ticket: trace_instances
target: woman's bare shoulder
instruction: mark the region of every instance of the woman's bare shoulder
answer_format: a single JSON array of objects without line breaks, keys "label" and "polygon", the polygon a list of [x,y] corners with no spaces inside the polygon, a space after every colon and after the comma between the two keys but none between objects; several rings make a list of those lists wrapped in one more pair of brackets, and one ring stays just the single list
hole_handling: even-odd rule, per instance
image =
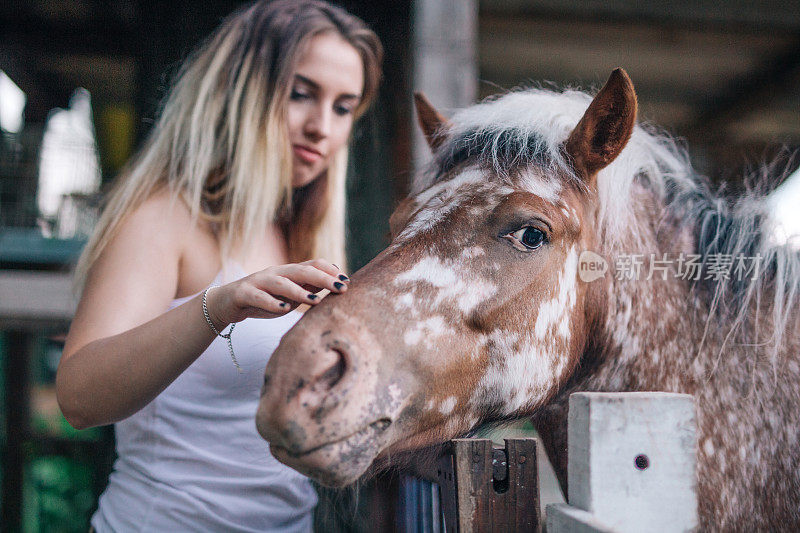
[{"label": "woman's bare shoulder", "polygon": [[126,216],[120,227],[135,232],[145,232],[160,233],[167,237],[174,235],[179,235],[192,227],[194,223],[189,209],[181,199],[167,190],[161,190],[154,193]]},{"label": "woman's bare shoulder", "polygon": [[201,217],[193,216],[185,202],[168,191],[162,190],[152,195],[127,217],[120,229],[120,237],[128,246],[140,243],[153,253],[170,262],[170,267],[175,264],[177,277],[174,296],[179,297],[194,293],[219,271],[218,246],[216,238],[208,223]]},{"label": "woman's bare shoulder", "polygon": [[181,198],[167,190],[161,190],[154,193],[132,211],[122,220],[112,241],[116,241],[124,247],[135,246],[142,246],[178,259],[183,260],[185,255],[192,254],[194,250],[201,250],[206,254],[208,246],[215,247],[215,238],[207,222],[200,217],[192,215],[188,206]]}]

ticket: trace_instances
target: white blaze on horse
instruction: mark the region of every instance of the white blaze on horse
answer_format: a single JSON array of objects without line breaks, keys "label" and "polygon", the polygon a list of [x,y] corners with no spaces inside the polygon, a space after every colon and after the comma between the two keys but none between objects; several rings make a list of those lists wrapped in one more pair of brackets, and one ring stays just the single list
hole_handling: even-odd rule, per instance
[{"label": "white blaze on horse", "polygon": [[373,465],[384,466],[409,451],[465,434],[480,424],[531,416],[566,492],[567,398],[574,391],[667,391],[693,394],[697,401],[699,510],[702,529],[782,529],[800,526],[800,344],[796,300],[800,271],[800,258],[791,250],[771,244],[767,207],[762,197],[752,192],[734,199],[717,196],[692,169],[684,152],[671,139],[636,124],[637,99],[627,74],[617,69],[594,99],[582,92],[535,89],[512,93],[468,108],[446,122],[421,96],[417,100],[421,124],[435,155],[431,170],[416,177],[411,194],[392,215],[393,243],[355,275],[347,293],[330,296],[310,311],[284,338],[268,365],[256,424],[278,459],[328,485],[352,483]]}]

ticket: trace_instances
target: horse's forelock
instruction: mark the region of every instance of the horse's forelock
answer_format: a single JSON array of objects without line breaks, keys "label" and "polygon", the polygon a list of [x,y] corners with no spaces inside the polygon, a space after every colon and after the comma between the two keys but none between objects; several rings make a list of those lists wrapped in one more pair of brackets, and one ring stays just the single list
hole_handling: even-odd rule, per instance
[{"label": "horse's forelock", "polygon": [[[571,89],[562,91],[536,88],[512,92],[457,112],[451,119],[447,138],[437,150],[430,167],[417,176],[412,187],[412,194],[417,194],[435,184],[452,178],[455,170],[463,166],[477,165],[487,170],[486,179],[526,188],[518,180],[525,177],[525,169],[536,166],[546,174],[568,181],[579,188],[583,185],[563,151],[563,144],[593,99],[589,93]],[[641,182],[661,200],[674,191],[692,191],[696,188],[694,174],[685,151],[667,135],[656,132],[652,129],[637,126],[628,145],[617,159],[598,174],[598,193],[600,197],[599,229],[612,240],[607,243],[616,249],[614,238],[619,237],[621,241],[639,240],[630,203],[630,190],[634,180]]]}]

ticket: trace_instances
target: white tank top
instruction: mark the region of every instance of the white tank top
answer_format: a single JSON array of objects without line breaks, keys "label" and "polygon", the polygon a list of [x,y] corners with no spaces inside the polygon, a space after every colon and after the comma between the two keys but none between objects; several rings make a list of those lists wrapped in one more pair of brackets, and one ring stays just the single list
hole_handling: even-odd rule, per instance
[{"label": "white tank top", "polygon": [[[239,374],[231,359],[226,341],[218,336],[199,358],[155,399],[140,411],[115,425],[117,460],[91,523],[98,532],[170,531],[237,532],[307,532],[312,530],[312,511],[316,503],[316,493],[307,478],[278,462],[269,453],[268,444],[258,435],[255,425],[255,414],[267,361],[282,337],[300,319],[301,313],[292,312],[284,316],[272,319],[246,319],[236,326],[231,342],[243,372]],[[189,301],[194,295],[172,301],[170,309]],[[220,284],[227,276],[221,272],[212,284]],[[238,266],[237,272],[229,281],[245,275]]]}]

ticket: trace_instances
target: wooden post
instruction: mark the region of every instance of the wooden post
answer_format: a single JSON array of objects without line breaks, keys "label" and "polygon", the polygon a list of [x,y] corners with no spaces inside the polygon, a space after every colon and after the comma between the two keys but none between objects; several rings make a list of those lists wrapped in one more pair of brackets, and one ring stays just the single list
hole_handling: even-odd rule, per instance
[{"label": "wooden post", "polygon": [[[22,499],[23,475],[26,461],[25,444],[30,436],[30,399],[29,368],[35,333],[52,329],[66,329],[75,307],[75,299],[71,291],[71,277],[68,273],[38,272],[3,270],[0,274],[0,330],[6,330],[5,365],[4,372],[6,383],[3,391],[6,414],[5,423],[6,449],[2,459],[2,480],[0,495],[0,529],[7,531],[21,531],[23,514]],[[5,243],[5,258],[10,256],[8,242],[0,242],[0,250]]]},{"label": "wooden post", "polygon": [[546,512],[548,533],[583,531],[587,532],[612,531],[621,533],[644,531],[667,532],[690,531],[698,526],[695,469],[695,414],[693,398],[689,395],[657,392],[637,393],[577,393],[570,396],[568,427],[568,504],[549,505]]},{"label": "wooden post", "polygon": [[15,531],[22,529],[22,493],[24,469],[26,458],[24,444],[29,433],[29,354],[32,339],[28,333],[20,330],[6,331],[6,346],[4,374],[6,381],[4,395],[6,414],[5,426],[6,440],[6,448],[3,459],[2,484],[2,522],[4,530]]},{"label": "wooden post", "polygon": [[[413,76],[413,90],[424,92],[433,105],[446,116],[450,116],[454,110],[473,104],[478,94],[478,68],[477,64],[478,30],[478,0],[414,0],[412,15],[413,36],[412,41],[414,71]],[[422,169],[430,158],[430,151],[414,120],[414,140],[413,157],[416,170]]]},{"label": "wooden post", "polygon": [[487,439],[453,439],[451,443],[451,453],[443,454],[437,466],[437,474],[446,529],[448,532],[471,533],[498,531],[540,531],[538,477],[535,439],[505,439],[505,448],[494,448],[492,441]]}]

